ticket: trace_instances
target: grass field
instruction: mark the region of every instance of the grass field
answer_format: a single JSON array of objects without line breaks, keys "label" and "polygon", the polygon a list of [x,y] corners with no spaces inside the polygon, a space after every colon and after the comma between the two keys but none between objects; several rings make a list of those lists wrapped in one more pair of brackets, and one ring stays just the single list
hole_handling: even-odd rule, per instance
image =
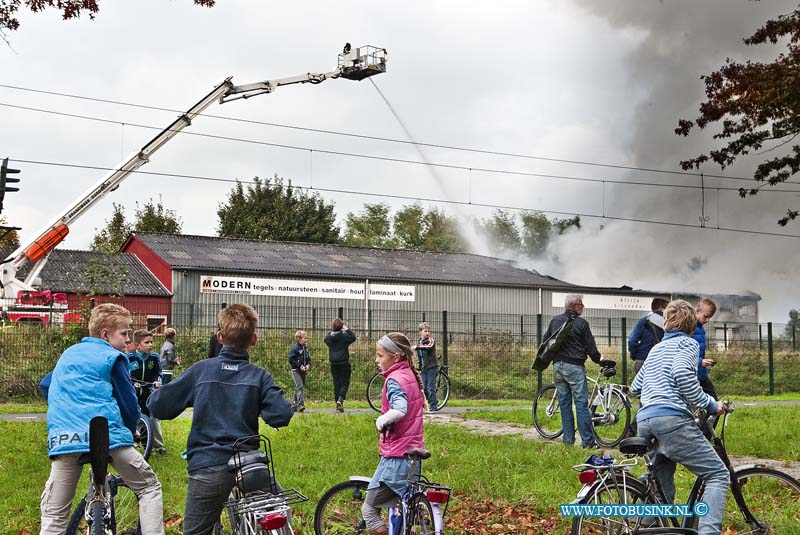
[{"label": "grass field", "polygon": [[[432,480],[450,485],[455,493],[448,515],[449,534],[513,534],[522,526],[535,526],[534,532],[565,534],[569,523],[558,516],[557,504],[571,502],[580,487],[576,474],[570,467],[583,462],[588,453],[578,448],[565,447],[556,442],[532,441],[517,437],[480,436],[456,427],[428,423],[426,427],[426,446],[434,454],[423,470]],[[295,506],[295,523],[300,533],[311,535],[314,505],[323,492],[332,485],[354,474],[371,475],[377,463],[377,435],[374,429],[374,414],[322,414],[311,411],[295,417],[289,427],[281,430],[261,429],[272,441],[277,477],[285,487],[299,489],[310,498],[308,502]],[[30,534],[38,531],[39,519],[38,501],[50,468],[45,449],[45,424],[41,422],[0,422],[3,439],[0,460],[0,484],[8,490],[0,498],[0,510],[8,512],[0,518],[0,533]],[[731,419],[727,433],[730,452],[781,459],[797,459],[795,407],[740,407]],[[167,456],[152,456],[151,463],[163,484],[167,534],[179,535],[185,498],[186,464],[177,454],[183,450],[190,423],[187,417],[162,423],[168,450]],[[469,410],[468,417],[530,425],[528,408],[504,410]],[[685,471],[678,471],[678,498],[686,496],[693,480]],[[87,484],[80,483],[79,493]]]}]

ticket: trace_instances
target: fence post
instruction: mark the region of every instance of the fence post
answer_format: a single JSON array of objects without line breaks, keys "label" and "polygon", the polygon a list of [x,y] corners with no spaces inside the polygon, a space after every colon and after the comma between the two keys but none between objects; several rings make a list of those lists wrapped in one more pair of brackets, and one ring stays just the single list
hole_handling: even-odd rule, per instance
[{"label": "fence post", "polygon": [[621,362],[622,368],[623,384],[628,384],[627,369],[627,334],[626,317],[623,316],[621,319]]},{"label": "fence post", "polygon": [[772,326],[772,322],[767,322],[768,338],[768,355],[769,377],[769,394],[774,396],[774,360],[773,345]]},{"label": "fence post", "polygon": [[727,351],[728,347],[728,335],[727,324],[725,321],[723,324],[723,346],[725,351]]},{"label": "fence post", "polygon": [[520,315],[520,342],[521,344],[524,340],[524,315]]},{"label": "fence post", "polygon": [[796,350],[796,325],[792,323],[792,351],[795,352]]},{"label": "fence post", "polygon": [[337,316],[339,319],[343,319],[343,307],[338,307],[337,312]]},{"label": "fence post", "polygon": [[472,314],[472,340],[474,344],[476,340],[476,314]]},{"label": "fence post", "polygon": [[762,328],[762,326],[759,322],[758,327],[759,349],[760,350],[764,349],[763,348]]},{"label": "fence post", "polygon": [[[536,347],[536,351],[541,346],[542,340],[542,336],[543,318],[541,313],[536,315],[536,338],[537,342]],[[541,369],[536,371],[537,379],[537,393],[542,387],[542,373]]]},{"label": "fence post", "polygon": [[189,325],[190,331],[194,326],[194,313],[195,307],[194,303],[190,303],[189,312]]},{"label": "fence post", "polygon": [[608,345],[611,346],[613,345],[612,338],[612,319],[608,317],[608,330],[607,328],[608,336]]},{"label": "fence post", "polygon": [[422,313],[422,321],[423,323],[426,322],[426,315],[424,311]]},{"label": "fence post", "polygon": [[316,328],[317,315],[317,311],[316,307],[312,307],[311,326],[312,331],[317,329]]},{"label": "fence post", "polygon": [[443,363],[446,367],[448,364],[448,332],[447,315],[447,311],[442,311],[442,319],[443,341],[442,347],[443,353]]},{"label": "fence post", "polygon": [[89,301],[90,309],[91,310],[93,310],[95,306],[95,298],[91,297]]}]

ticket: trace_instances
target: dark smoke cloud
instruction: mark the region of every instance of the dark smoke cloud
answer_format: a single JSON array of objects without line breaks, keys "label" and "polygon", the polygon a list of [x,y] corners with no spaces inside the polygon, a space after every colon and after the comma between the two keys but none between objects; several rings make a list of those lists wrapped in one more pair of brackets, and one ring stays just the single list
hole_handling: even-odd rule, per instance
[{"label": "dark smoke cloud", "polygon": [[[584,231],[570,233],[556,241],[549,257],[561,260],[533,263],[533,267],[573,282],[605,285],[628,284],[635,287],[658,290],[735,293],[753,291],[762,295],[761,320],[786,321],[788,308],[797,307],[800,294],[793,283],[800,260],[800,240],[721,232],[711,229],[718,226],[781,232],[776,222],[790,206],[800,207],[800,195],[765,193],[755,198],[741,199],[733,192],[706,191],[704,205],[698,191],[657,188],[627,188],[608,196],[613,199],[607,210],[621,216],[695,224],[705,215],[708,229],[687,230],[653,225],[611,222],[587,224]],[[700,76],[719,68],[727,57],[737,60],[774,58],[782,47],[747,47],[741,42],[767,20],[797,8],[797,1],[756,2],[741,0],[706,0],[699,2],[632,0],[602,1],[574,0],[579,9],[611,25],[617,31],[638,35],[640,43],[627,58],[629,85],[636,112],[634,124],[627,125],[628,132],[609,132],[610,136],[628,141],[635,166],[679,170],[679,161],[697,155],[713,145],[708,133],[679,138],[673,131],[679,118],[695,118],[704,94]],[[697,178],[631,172],[628,176],[674,183],[697,184]],[[733,176],[752,176],[753,161],[741,162],[726,172]],[[748,184],[706,178],[706,186],[722,185],[739,187]],[[785,232],[800,235],[800,222]],[[709,166],[704,173],[721,174],[719,168]]]}]

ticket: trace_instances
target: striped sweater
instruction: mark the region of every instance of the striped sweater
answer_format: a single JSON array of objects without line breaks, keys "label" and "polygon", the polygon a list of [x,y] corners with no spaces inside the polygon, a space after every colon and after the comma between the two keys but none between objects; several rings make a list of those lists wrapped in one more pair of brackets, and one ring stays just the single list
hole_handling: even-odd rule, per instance
[{"label": "striped sweater", "polygon": [[641,408],[637,415],[637,422],[658,416],[691,416],[692,407],[705,408],[713,413],[717,411],[716,401],[701,389],[697,376],[697,364],[699,352],[699,343],[683,332],[668,331],[662,341],[653,347],[640,371],[636,376],[631,386],[630,393],[641,398]]}]

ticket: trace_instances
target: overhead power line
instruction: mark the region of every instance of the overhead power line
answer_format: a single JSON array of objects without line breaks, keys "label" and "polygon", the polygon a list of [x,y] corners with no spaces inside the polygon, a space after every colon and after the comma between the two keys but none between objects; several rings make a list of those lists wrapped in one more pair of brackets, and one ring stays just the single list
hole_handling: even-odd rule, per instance
[{"label": "overhead power line", "polygon": [[[418,197],[336,188],[315,188],[291,185],[292,188],[308,191],[375,197],[386,199],[408,200],[416,202],[427,202],[440,204],[470,206],[527,212],[540,212],[546,214],[569,216],[658,225],[665,226],[702,229],[711,231],[716,230],[726,232],[800,239],[800,235],[723,227],[703,227],[697,224],[680,223],[633,218],[619,217],[606,214],[597,214],[548,210],[530,207],[461,201],[424,197]],[[136,170],[131,173],[154,176],[206,181],[229,183],[253,184],[255,182],[226,178],[185,174],[167,173]],[[14,162],[58,167],[110,171],[119,170],[111,167],[19,159],[15,158]]]},{"label": "overhead power line", "polygon": [[[640,186],[699,190],[740,191],[737,187],[695,185],[691,184],[669,184],[636,180],[603,179],[508,170],[413,160],[408,159],[329,150],[257,140],[182,130],[176,130],[178,134],[242,143],[309,152],[346,157],[433,167],[472,172],[562,180],[603,184],[612,184],[626,186]],[[77,114],[0,102],[0,106],[23,110],[91,121],[159,131],[163,131],[164,127],[127,122],[99,117]],[[762,192],[779,193],[800,193],[800,190],[784,189],[769,189]]]},{"label": "overhead power line", "polygon": [[[675,175],[712,178],[752,182],[754,178],[711,174],[687,171],[680,171],[576,160],[546,157],[517,153],[474,148],[443,144],[413,141],[377,136],[373,136],[333,130],[321,129],[246,119],[206,113],[202,113],[198,116],[230,121],[332,135],[368,140],[458,151],[489,155],[585,166]],[[36,93],[89,101],[150,110],[182,114],[185,111],[169,108],[94,97],[4,84],[0,84],[0,88]]]}]

